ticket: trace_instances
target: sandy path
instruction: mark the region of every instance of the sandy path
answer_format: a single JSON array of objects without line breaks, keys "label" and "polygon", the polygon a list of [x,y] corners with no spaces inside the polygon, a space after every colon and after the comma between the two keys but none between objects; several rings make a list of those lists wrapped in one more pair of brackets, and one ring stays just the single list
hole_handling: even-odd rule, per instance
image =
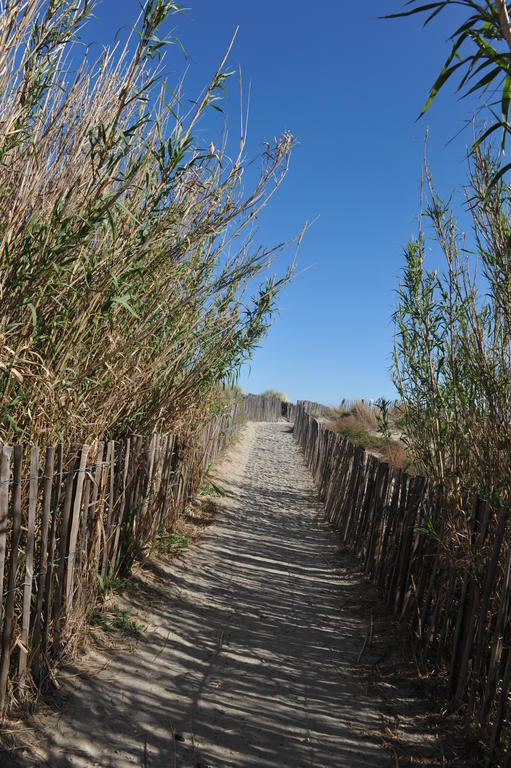
[{"label": "sandy path", "polygon": [[[137,613],[150,626],[136,649],[121,649],[112,659],[107,650],[94,649],[78,667],[96,671],[106,662],[108,667],[90,677],[76,676],[77,668],[66,673],[57,711],[37,718],[38,758],[25,759],[22,765],[35,765],[125,768],[144,765],[145,738],[150,768],[249,768],[306,768],[367,768],[397,764],[382,744],[383,719],[389,715],[358,663],[376,596],[340,551],[336,537],[323,523],[311,480],[287,424],[248,424],[241,440],[219,470],[219,481],[228,493],[215,523],[180,563],[152,565],[152,576],[131,599]],[[171,727],[181,740],[171,740]]]}]

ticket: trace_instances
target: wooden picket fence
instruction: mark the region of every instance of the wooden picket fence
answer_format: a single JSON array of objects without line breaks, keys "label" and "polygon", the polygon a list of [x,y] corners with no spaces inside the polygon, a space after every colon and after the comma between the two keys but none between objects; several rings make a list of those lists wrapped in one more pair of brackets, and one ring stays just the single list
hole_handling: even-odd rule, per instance
[{"label": "wooden picket fence", "polygon": [[229,443],[245,420],[274,421],[281,417],[281,403],[273,398],[249,396],[213,417],[193,440],[186,440],[171,433],[132,436],[124,441],[96,441],[67,450],[61,445],[40,450],[37,446],[0,446],[0,716],[6,713],[11,703],[22,699],[54,678],[56,664],[71,648],[78,635],[76,631],[111,582],[151,551],[162,532],[171,530],[211,463]]},{"label": "wooden picket fence", "polygon": [[511,595],[511,531],[510,510],[494,508],[487,500],[464,495],[458,504],[449,503],[444,488],[438,483],[394,469],[327,428],[299,406],[296,413],[294,431],[315,479],[329,519],[348,548],[357,555],[365,571],[378,586],[387,604],[409,628],[417,654],[426,669],[435,671],[440,681],[445,679],[447,695],[453,706],[463,711],[468,724],[477,728],[487,748],[486,765],[511,768],[511,729],[510,725],[511,645],[510,603]]},{"label": "wooden picket fence", "polygon": [[135,436],[123,441],[99,441],[65,450],[62,445],[49,447],[42,451],[36,446],[0,446],[0,603],[1,607],[0,712],[4,715],[13,701],[18,701],[54,677],[55,664],[71,648],[77,629],[111,580],[128,570],[134,559],[141,559],[151,550],[162,531],[170,530],[211,462],[230,441],[242,422],[243,404],[237,404],[211,419],[197,438],[189,444],[171,433]]}]

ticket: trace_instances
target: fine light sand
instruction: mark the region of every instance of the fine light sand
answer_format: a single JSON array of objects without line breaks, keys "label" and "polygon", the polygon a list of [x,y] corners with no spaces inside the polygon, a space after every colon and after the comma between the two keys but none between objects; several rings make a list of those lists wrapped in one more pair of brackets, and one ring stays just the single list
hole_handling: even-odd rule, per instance
[{"label": "fine light sand", "polygon": [[[139,586],[123,598],[147,629],[135,647],[124,640],[113,650],[97,641],[84,657],[62,673],[62,688],[31,723],[31,749],[21,753],[20,766],[127,768],[133,766],[192,768],[367,768],[410,764],[411,751],[426,757],[424,764],[434,765],[438,744],[428,728],[422,728],[423,706],[410,690],[379,674],[382,661],[397,651],[396,632],[371,586],[367,584],[326,524],[309,473],[287,423],[249,425],[216,472],[215,481],[227,492],[215,521],[182,560],[153,560],[135,576]],[[397,761],[404,748],[407,763]]]}]

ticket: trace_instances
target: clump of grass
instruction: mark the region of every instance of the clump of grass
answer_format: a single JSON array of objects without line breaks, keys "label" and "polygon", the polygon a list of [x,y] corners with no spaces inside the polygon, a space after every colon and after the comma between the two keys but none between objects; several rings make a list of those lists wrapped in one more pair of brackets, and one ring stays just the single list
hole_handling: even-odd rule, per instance
[{"label": "clump of grass", "polygon": [[357,400],[353,405],[350,412],[353,419],[362,427],[369,431],[376,431],[378,428],[377,414],[375,408],[362,400]]},{"label": "clump of grass", "polygon": [[88,617],[88,622],[91,626],[95,627],[99,627],[107,632],[111,628],[109,620],[104,610],[102,610],[99,608],[95,608],[89,612]]},{"label": "clump of grass", "polygon": [[[202,477],[202,480],[198,487],[196,492],[198,496],[202,496],[225,497],[225,492],[211,480],[210,473],[213,465],[213,461],[210,461]],[[243,420],[239,423],[245,423],[246,419],[244,414],[241,414]]]},{"label": "clump of grass", "polygon": [[330,428],[342,435],[356,445],[360,446],[397,468],[411,470],[411,463],[406,448],[401,439],[394,436],[396,428],[395,417],[399,412],[388,408],[386,402],[384,408],[371,406],[363,401],[359,400],[354,403],[350,410],[340,409],[340,413],[329,423]]},{"label": "clump of grass", "polygon": [[183,554],[188,548],[190,541],[189,537],[187,535],[171,533],[159,535],[157,540],[158,548],[162,551],[171,552],[177,554]]},{"label": "clump of grass", "polygon": [[205,479],[200,485],[197,490],[197,495],[204,496],[221,497],[225,497],[225,492],[217,485],[209,479]]},{"label": "clump of grass", "polygon": [[385,444],[385,439],[379,436],[372,434],[351,415],[346,415],[331,425],[334,430],[348,439],[355,444],[360,446],[368,450],[381,450]]},{"label": "clump of grass", "polygon": [[91,626],[99,627],[107,632],[119,632],[124,636],[134,638],[139,638],[143,630],[143,625],[131,618],[132,608],[122,608],[117,602],[110,608],[103,607],[101,610],[96,608],[89,613],[88,621]]},{"label": "clump of grass", "polygon": [[143,629],[143,625],[131,618],[132,608],[121,608],[118,604],[114,604],[113,609],[113,620],[112,624],[114,629],[120,631],[123,635],[133,637],[140,637]]},{"label": "clump of grass", "polygon": [[97,579],[101,593],[105,595],[108,592],[113,591],[117,591],[120,589],[122,582],[118,575],[108,576],[104,578],[98,573],[97,575]]}]

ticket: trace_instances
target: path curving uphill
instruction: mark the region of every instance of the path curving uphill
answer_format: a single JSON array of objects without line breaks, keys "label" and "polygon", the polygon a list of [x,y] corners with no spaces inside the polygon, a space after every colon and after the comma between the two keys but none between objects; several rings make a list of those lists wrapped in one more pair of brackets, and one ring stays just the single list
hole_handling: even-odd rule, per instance
[{"label": "path curving uphill", "polygon": [[[64,685],[57,708],[36,718],[32,754],[24,757],[21,765],[121,768],[146,765],[155,768],[374,768],[399,765],[397,754],[415,707],[421,707],[407,689],[396,692],[392,682],[375,680],[375,672],[395,635],[373,589],[367,584],[324,521],[312,481],[287,423],[249,425],[220,468],[217,481],[226,491],[219,514],[198,545],[190,550],[183,561],[151,564],[131,600],[136,615],[148,628],[140,644],[113,654],[97,647],[75,668],[63,673]],[[439,746],[428,730],[423,732],[411,721],[419,753],[432,756]],[[389,703],[389,699],[400,699],[402,718]]]}]

